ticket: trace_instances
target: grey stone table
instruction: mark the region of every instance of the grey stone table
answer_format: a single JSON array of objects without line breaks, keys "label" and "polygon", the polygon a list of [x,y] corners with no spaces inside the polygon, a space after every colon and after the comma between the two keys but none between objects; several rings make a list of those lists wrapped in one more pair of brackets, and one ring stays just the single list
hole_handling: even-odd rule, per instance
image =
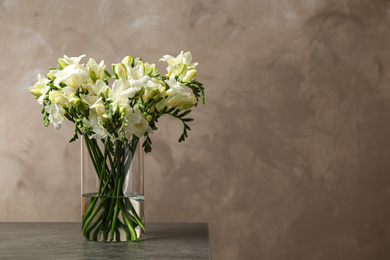
[{"label": "grey stone table", "polygon": [[85,240],[82,236],[80,223],[3,223],[0,223],[0,259],[102,259],[135,259],[139,260],[148,259],[210,259],[210,253],[208,231],[208,226],[204,223],[147,223],[145,235],[140,241],[134,242],[118,243],[96,242]]}]

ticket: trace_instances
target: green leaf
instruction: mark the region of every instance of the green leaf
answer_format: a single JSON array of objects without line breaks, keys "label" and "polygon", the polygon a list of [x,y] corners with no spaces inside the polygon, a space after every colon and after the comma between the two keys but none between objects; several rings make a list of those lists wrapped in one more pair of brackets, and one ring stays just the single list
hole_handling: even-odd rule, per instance
[{"label": "green leaf", "polygon": [[117,80],[119,78],[115,70],[115,64],[112,64],[112,68],[113,74]]},{"label": "green leaf", "polygon": [[149,136],[147,135],[145,140],[142,146],[144,149],[145,153],[147,153],[151,152],[152,148],[151,146],[152,142]]},{"label": "green leaf", "polygon": [[106,70],[104,70],[105,76],[109,78],[111,78],[112,77],[110,73]]},{"label": "green leaf", "polygon": [[176,117],[180,111],[181,110],[177,109],[171,114]]},{"label": "green leaf", "polygon": [[178,114],[178,118],[179,116],[180,118],[185,116],[189,114],[190,112],[191,114],[191,110],[186,110],[188,111],[185,111],[179,115]]}]

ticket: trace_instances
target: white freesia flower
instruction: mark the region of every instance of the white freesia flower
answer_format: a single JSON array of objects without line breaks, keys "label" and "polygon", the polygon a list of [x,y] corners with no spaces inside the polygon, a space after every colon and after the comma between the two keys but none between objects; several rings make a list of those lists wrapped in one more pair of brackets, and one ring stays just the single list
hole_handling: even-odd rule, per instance
[{"label": "white freesia flower", "polygon": [[129,98],[134,96],[136,92],[136,90],[131,87],[129,82],[124,78],[120,78],[119,80],[115,80],[113,84],[112,91],[112,98],[115,104],[119,106],[121,108],[123,107],[128,108],[129,106]]},{"label": "white freesia flower", "polygon": [[105,82],[99,79],[95,82],[97,83],[91,83],[87,84],[87,88],[89,92],[89,95],[100,95],[100,93],[102,93],[106,94],[107,90],[109,93],[111,90],[105,83]]},{"label": "white freesia flower", "polygon": [[186,81],[188,81],[194,77],[196,73],[195,69],[198,64],[197,62],[193,63],[192,62],[192,56],[191,52],[189,52],[183,53],[183,51],[176,57],[174,57],[170,55],[164,55],[160,60],[160,61],[164,61],[168,63],[167,72],[168,72],[168,76],[169,78],[172,74],[174,76],[178,76],[181,80]]},{"label": "white freesia flower", "polygon": [[64,55],[64,58],[61,59],[66,62],[69,65],[83,66],[79,64],[82,58],[86,56],[84,55],[86,54],[82,55],[78,57],[71,57],[69,58],[68,56]]},{"label": "white freesia flower", "polygon": [[169,108],[171,107],[183,109],[187,109],[191,107],[197,103],[196,98],[189,93],[189,92],[184,89],[184,85],[176,80],[174,77],[169,78],[171,79],[165,81],[168,85],[170,88],[166,91],[166,95],[169,97],[166,101]]},{"label": "white freesia flower", "polygon": [[128,125],[124,127],[125,133],[127,138],[130,138],[133,134],[137,136],[137,137],[141,137],[146,133],[152,133],[153,131],[148,122],[144,117],[141,112],[137,109],[127,109],[125,113],[125,117],[124,119],[127,124]]},{"label": "white freesia flower", "polygon": [[[90,106],[90,109],[96,109],[95,110],[95,112],[101,117],[105,118],[107,117],[106,112],[106,110],[102,97],[101,97],[97,99],[95,103]],[[94,110],[91,110],[92,111]]]},{"label": "white freesia flower", "polygon": [[[132,57],[128,56],[123,59],[122,58],[122,62],[117,64],[113,64],[115,67],[116,74],[117,74],[119,78],[125,77],[130,80],[130,79],[137,80],[141,78],[145,75],[146,75],[145,70],[145,66],[143,62],[138,58],[134,60]],[[148,64],[148,68],[149,70],[153,69],[150,64]]]},{"label": "white freesia flower", "polygon": [[159,73],[157,73],[156,65],[154,64],[150,64],[147,62],[145,63],[144,64],[144,74],[147,75],[152,74],[150,75],[155,76]]},{"label": "white freesia flower", "polygon": [[131,88],[133,88],[135,92],[134,93],[140,90],[146,86],[146,84],[152,79],[149,76],[145,75],[138,79],[130,79],[129,81]]},{"label": "white freesia flower", "polygon": [[89,106],[91,106],[98,100],[98,96],[94,95],[92,95],[80,94],[80,97],[84,103],[85,103]]},{"label": "white freesia flower", "polygon": [[[196,67],[198,63],[192,61],[191,52],[182,52],[176,57],[166,55],[159,60],[167,62],[167,74],[161,77],[154,64],[143,63],[140,58],[135,58],[128,56],[123,59],[121,63],[113,64],[113,76],[106,71],[104,61],[98,63],[91,57],[86,65],[80,63],[85,54],[78,57],[69,57],[65,55],[58,60],[58,69],[52,69],[46,78],[39,73],[37,83],[28,89],[44,107],[44,124],[52,123],[56,129],[60,129],[64,119],[68,119],[75,124],[75,133],[71,140],[76,140],[79,134],[88,134],[90,138],[102,139],[107,137],[122,142],[137,141],[138,137],[147,136],[144,143],[144,148],[147,153],[151,150],[149,136],[154,130],[159,118],[164,115],[172,116],[183,122],[184,130],[178,142],[184,141],[190,128],[186,123],[192,121],[187,116],[191,111],[180,113],[174,110],[186,110],[197,104],[197,98],[204,100],[204,89],[201,83],[193,80],[196,74]],[[112,85],[108,85],[109,80]],[[191,91],[195,92],[195,97]]]},{"label": "white freesia flower", "polygon": [[92,110],[88,118],[89,119],[85,118],[83,119],[83,123],[84,123],[89,127],[91,127],[94,134],[91,135],[90,138],[103,139],[107,136],[107,130],[104,128],[103,123],[104,123],[102,119],[96,112]]},{"label": "white freesia flower", "polygon": [[76,97],[76,89],[69,86],[62,88],[62,92],[65,98],[68,102],[72,102]]},{"label": "white freesia flower", "polygon": [[39,74],[38,77],[38,82],[34,84],[35,85],[29,88],[29,89],[32,94],[38,98],[38,103],[42,105],[43,104],[43,100],[46,96],[46,92],[49,90],[49,86],[45,85],[50,81],[43,76],[44,75]]},{"label": "white freesia flower", "polygon": [[152,93],[153,91],[157,91],[158,94],[160,89],[161,91],[162,87],[165,91],[165,88],[156,80],[149,80],[144,86],[145,90],[144,97],[145,101],[147,101]]},{"label": "white freesia flower", "polygon": [[49,117],[50,124],[51,122],[58,131],[61,128],[63,120],[65,119],[64,116],[64,112],[65,112],[64,108],[57,104],[50,104],[49,106],[45,107],[45,112],[49,113]]},{"label": "white freesia flower", "polygon": [[141,62],[139,63],[133,67],[128,68],[128,79],[130,79],[137,80],[143,78],[145,74],[145,68],[144,66]]},{"label": "white freesia flower", "polygon": [[180,57],[181,61],[179,61],[183,64],[186,64],[188,67],[188,69],[195,69],[195,67],[199,64],[196,62],[192,63],[192,56],[191,52],[187,52],[183,54],[183,50],[180,55],[177,57]]},{"label": "white freesia flower", "polygon": [[[106,66],[105,67],[104,61],[101,61],[98,65],[94,59],[90,58],[88,62],[86,68],[87,66],[88,71],[92,71],[95,74],[96,78],[95,80],[99,79],[102,80],[104,79],[105,75],[104,71]],[[91,77],[92,79],[92,76]]]},{"label": "white freesia flower", "polygon": [[57,104],[65,108],[66,107],[70,107],[70,103],[69,101],[64,95],[62,91],[51,91],[49,94],[49,99],[53,104]]},{"label": "white freesia flower", "polygon": [[106,98],[111,98],[112,96],[112,90],[101,80],[97,80],[95,84],[91,83],[87,85],[87,88],[89,92],[88,94],[80,94],[80,99],[81,97],[82,101],[88,105],[90,109],[94,109],[97,114],[102,117],[105,117],[106,111],[104,103],[102,98],[101,95],[103,93]]},{"label": "white freesia flower", "polygon": [[130,88],[131,87],[129,81],[123,78],[121,78],[119,79],[114,81],[112,88],[112,90],[114,95],[118,95],[124,91]]},{"label": "white freesia flower", "polygon": [[54,85],[58,87],[60,83],[64,83],[74,88],[82,87],[84,86],[91,81],[89,77],[89,75],[87,71],[84,67],[79,67],[75,64],[74,64],[66,66],[67,67],[62,70],[52,70],[51,72],[56,78],[54,81]]},{"label": "white freesia flower", "polygon": [[144,89],[150,80],[151,80],[150,77],[145,75],[139,79],[133,79],[127,80],[123,77],[119,79],[114,81],[112,88],[112,99],[116,105],[117,104],[120,108],[125,107],[125,108],[129,108],[129,98],[133,98],[135,96],[136,92],[142,89],[143,87]]}]

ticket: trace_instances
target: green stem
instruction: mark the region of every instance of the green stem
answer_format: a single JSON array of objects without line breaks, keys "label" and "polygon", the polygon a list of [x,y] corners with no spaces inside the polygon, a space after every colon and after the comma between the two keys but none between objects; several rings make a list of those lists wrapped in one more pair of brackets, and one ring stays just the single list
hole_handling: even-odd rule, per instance
[{"label": "green stem", "polygon": [[104,181],[108,182],[109,181],[105,178],[104,177],[106,176],[105,171],[106,173],[106,168],[107,154],[108,150],[107,148],[109,140],[109,137],[107,136],[104,144],[105,146],[103,160],[102,170],[100,176],[99,194],[101,194],[101,192]]},{"label": "green stem", "polygon": [[84,139],[85,143],[86,146],[92,162],[96,172],[98,175],[99,177],[100,170],[99,170],[94,156],[91,149],[91,145],[89,139],[87,135],[84,135]]},{"label": "green stem", "polygon": [[125,225],[127,226],[130,232],[131,240],[135,240],[137,236],[136,235],[135,229],[133,227],[126,215],[126,211],[122,208],[121,208],[123,220]]},{"label": "green stem", "polygon": [[118,208],[119,198],[116,198],[115,209],[112,223],[111,228],[111,232],[110,241],[114,240],[113,239],[114,233],[115,228],[116,230],[116,222],[118,217],[118,213],[119,207]]},{"label": "green stem", "polygon": [[112,177],[114,173],[114,172],[115,171],[111,170],[107,180],[104,184],[104,187],[102,188],[100,194],[99,192],[99,196],[103,196],[106,190],[106,188],[107,188],[110,181],[109,181]]},{"label": "green stem", "polygon": [[[90,233],[98,224],[99,224],[102,219],[102,215],[101,213],[94,223],[90,226],[88,228],[86,231],[86,234],[88,238]],[[98,229],[97,227],[93,234],[93,240],[97,240],[97,233],[99,233],[95,231],[99,231],[99,227]]]},{"label": "green stem", "polygon": [[83,227],[83,233],[86,232],[87,228],[88,227],[90,222],[92,221],[94,217],[98,212],[102,206],[106,203],[106,199],[104,198],[103,197],[97,207],[93,210],[92,214],[85,220]]},{"label": "green stem", "polygon": [[109,198],[107,198],[107,202],[105,206],[104,208],[103,206],[103,212],[100,214],[103,215],[103,218],[102,224],[99,230],[103,232],[103,241],[106,241],[108,236],[109,229],[111,221],[111,216],[114,203],[111,202],[113,201]]},{"label": "green stem", "polygon": [[129,230],[127,226],[125,225],[118,219],[118,228],[119,228],[125,231],[126,235],[126,239],[129,240],[131,239],[131,235]]},{"label": "green stem", "polygon": [[88,207],[84,215],[83,216],[82,220],[84,223],[85,217],[86,219],[88,215],[89,217],[90,211],[92,211],[98,199],[98,197],[92,197],[90,200]]},{"label": "green stem", "polygon": [[116,228],[116,221],[118,217],[118,213],[119,209],[118,205],[120,201],[118,197],[123,194],[122,187],[122,179],[120,175],[125,175],[122,171],[121,154],[123,154],[122,144],[120,141],[116,141],[116,150],[117,168],[117,172],[115,180],[115,189],[116,200],[114,213],[112,222],[111,231],[110,241],[112,241],[114,236],[114,232]]},{"label": "green stem", "polygon": [[144,230],[145,230],[144,225],[142,221],[135,210],[130,200],[130,199],[126,198],[128,199],[125,199],[126,203],[126,207],[130,209],[132,213],[134,221],[135,222]]},{"label": "green stem", "polygon": [[[134,135],[129,143],[125,144],[118,140],[112,143],[108,136],[104,141],[104,153],[99,148],[96,139],[87,139],[85,141],[90,157],[100,181],[98,197],[91,198],[90,202],[82,220],[83,223],[82,228],[84,236],[89,239],[91,231],[94,230],[92,237],[93,240],[98,240],[108,241],[109,235],[109,241],[120,240],[120,234],[119,230],[122,229],[126,234],[126,239],[131,240],[137,240],[137,235],[135,229],[136,226],[140,226],[144,230],[144,225],[134,208],[130,200],[124,197],[123,184],[127,174],[124,171],[130,167],[134,156],[139,138]],[[123,224],[119,218],[120,213],[123,218]],[[101,232],[103,232],[103,237],[98,237]],[[101,201],[95,205],[100,197]],[[91,223],[95,218],[95,222]]]}]

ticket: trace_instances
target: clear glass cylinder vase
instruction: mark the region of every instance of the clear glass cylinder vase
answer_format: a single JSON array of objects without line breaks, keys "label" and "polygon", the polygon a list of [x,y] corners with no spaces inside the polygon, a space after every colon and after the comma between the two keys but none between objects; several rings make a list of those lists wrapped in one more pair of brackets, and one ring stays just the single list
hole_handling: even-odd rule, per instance
[{"label": "clear glass cylinder vase", "polygon": [[103,140],[90,139],[87,137],[83,137],[81,149],[82,203],[82,232],[84,237],[89,240],[110,242],[133,241],[140,239],[144,232],[144,188],[143,155],[142,143],[140,139],[133,135],[133,138],[128,142],[107,138]]}]

